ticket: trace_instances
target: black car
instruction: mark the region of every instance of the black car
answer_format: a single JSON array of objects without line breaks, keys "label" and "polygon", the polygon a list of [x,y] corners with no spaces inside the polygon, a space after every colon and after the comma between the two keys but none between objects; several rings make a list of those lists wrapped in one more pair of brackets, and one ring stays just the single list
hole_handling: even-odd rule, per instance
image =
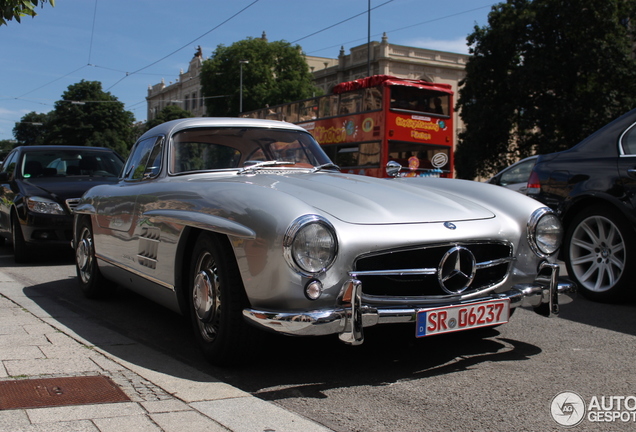
[{"label": "black car", "polygon": [[526,194],[527,185],[529,176],[536,162],[538,156],[530,156],[515,163],[499,172],[487,181],[489,183],[501,186],[523,194]]},{"label": "black car", "polygon": [[608,124],[569,150],[540,156],[535,165],[528,182],[527,194],[555,209],[562,220],[566,231],[561,253],[569,274],[578,284],[581,292],[589,298],[599,301],[615,301],[636,295],[636,108]]},{"label": "black car", "polygon": [[111,149],[99,147],[55,146],[19,146],[9,153],[0,169],[0,243],[9,238],[13,241],[15,262],[27,262],[32,248],[52,247],[62,245],[69,248],[72,237],[73,209],[85,191],[96,185],[117,182],[123,163],[123,158]]}]

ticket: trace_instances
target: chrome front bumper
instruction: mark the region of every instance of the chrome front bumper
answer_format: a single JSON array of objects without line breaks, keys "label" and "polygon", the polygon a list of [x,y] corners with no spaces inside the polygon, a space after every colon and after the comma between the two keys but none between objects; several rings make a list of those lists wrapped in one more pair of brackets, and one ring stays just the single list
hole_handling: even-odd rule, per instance
[{"label": "chrome front bumper", "polygon": [[470,304],[495,299],[509,299],[511,309],[522,306],[533,307],[536,312],[545,316],[556,316],[559,312],[559,305],[569,303],[575,298],[576,286],[571,281],[559,278],[559,268],[558,264],[542,263],[542,269],[549,269],[549,276],[537,279],[535,283],[517,285],[502,293],[493,293],[489,295],[462,301],[430,304],[416,307],[380,307],[367,305],[362,302],[362,283],[354,278],[346,282],[341,307],[311,311],[281,312],[246,309],[242,312],[246,319],[257,326],[283,334],[299,336],[311,336],[337,334],[343,342],[354,345],[359,345],[364,341],[363,328],[380,324],[416,322],[418,312],[439,307]]}]

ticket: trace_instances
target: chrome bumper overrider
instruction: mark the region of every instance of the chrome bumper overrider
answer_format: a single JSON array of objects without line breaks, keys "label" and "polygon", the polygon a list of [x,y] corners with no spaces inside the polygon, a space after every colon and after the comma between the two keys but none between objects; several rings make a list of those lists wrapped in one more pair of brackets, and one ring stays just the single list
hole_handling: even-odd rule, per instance
[{"label": "chrome bumper overrider", "polygon": [[362,283],[354,277],[345,283],[342,305],[338,308],[293,312],[281,312],[246,309],[242,312],[248,320],[258,326],[284,334],[299,336],[325,335],[338,333],[343,342],[354,345],[360,344],[364,341],[363,328],[379,324],[416,322],[417,313],[423,310],[446,306],[469,304],[492,299],[510,299],[510,309],[522,306],[532,306],[538,314],[552,316],[559,314],[559,305],[569,303],[574,299],[576,292],[576,285],[567,279],[559,279],[559,268],[557,264],[543,263],[540,268],[549,270],[549,276],[538,278],[533,284],[523,284],[514,286],[508,291],[462,301],[428,304],[418,307],[379,307],[362,304]]}]

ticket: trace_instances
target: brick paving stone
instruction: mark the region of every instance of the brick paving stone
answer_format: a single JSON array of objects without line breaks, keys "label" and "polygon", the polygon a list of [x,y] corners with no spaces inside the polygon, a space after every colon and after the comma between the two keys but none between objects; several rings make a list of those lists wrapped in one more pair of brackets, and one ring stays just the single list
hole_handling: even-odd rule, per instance
[{"label": "brick paving stone", "polygon": [[166,432],[184,432],[184,425],[187,425],[187,432],[228,432],[229,429],[226,428],[215,421],[203,415],[196,411],[189,411],[187,412],[178,412],[150,414],[150,417]]},{"label": "brick paving stone", "polygon": [[[144,415],[108,418],[102,418],[93,420],[94,424],[98,427],[100,432],[160,432],[163,430],[154,423],[151,419]],[[188,426],[185,426],[182,430],[186,431],[190,430]]]},{"label": "brick paving stone", "polygon": [[122,403],[88,405],[81,405],[57,407],[27,409],[26,412],[31,422],[35,424],[73,421],[78,420],[86,420],[102,418],[121,417],[142,415],[146,413],[138,404],[131,402],[122,402]]}]

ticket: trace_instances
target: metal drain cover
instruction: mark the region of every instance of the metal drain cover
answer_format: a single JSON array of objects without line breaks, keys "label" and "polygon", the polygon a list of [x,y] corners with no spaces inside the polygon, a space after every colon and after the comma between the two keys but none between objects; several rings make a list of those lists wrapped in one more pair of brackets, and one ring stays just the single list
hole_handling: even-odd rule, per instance
[{"label": "metal drain cover", "polygon": [[71,377],[32,379],[0,381],[0,410],[28,408],[48,407],[72,405],[97,404],[130,401],[129,397],[109,378],[104,376],[81,376],[79,377]]}]

